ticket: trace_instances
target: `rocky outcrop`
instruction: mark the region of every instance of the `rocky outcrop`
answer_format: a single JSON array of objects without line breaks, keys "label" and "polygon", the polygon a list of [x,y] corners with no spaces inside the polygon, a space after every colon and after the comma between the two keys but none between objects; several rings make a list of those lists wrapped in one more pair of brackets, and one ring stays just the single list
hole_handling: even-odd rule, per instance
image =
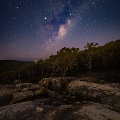
[{"label": "rocky outcrop", "polygon": [[20,83],[22,84],[8,85],[1,85],[0,88],[0,106],[2,106],[6,105],[20,102],[28,100],[32,100],[37,98],[42,97],[46,95],[47,95],[47,91],[45,87],[35,84],[29,83]]},{"label": "rocky outcrop", "polygon": [[9,104],[9,103],[12,99],[14,91],[14,87],[15,89],[14,85],[0,85],[0,106],[3,106]]},{"label": "rocky outcrop", "polygon": [[27,100],[28,100],[34,96],[34,95],[32,91],[21,91],[23,92],[18,92],[13,94],[13,97],[11,102],[9,103],[11,104],[21,102]]},{"label": "rocky outcrop", "polygon": [[109,105],[113,107],[115,107],[115,108],[120,110],[120,92],[116,89],[112,87],[105,85],[103,85],[95,83],[88,82],[76,80],[71,82],[70,82],[67,87],[66,92],[67,90],[67,94],[68,94],[73,97],[73,96],[77,99],[82,100],[93,101]]},{"label": "rocky outcrop", "polygon": [[35,84],[29,83],[25,83],[21,84],[17,84],[15,90],[16,88],[16,92],[14,94],[13,92],[13,97],[11,102],[9,103],[11,104],[21,102],[23,101],[36,99],[37,97],[41,97],[47,94],[45,87]]},{"label": "rocky outcrop", "polygon": [[112,109],[105,106],[97,103],[98,104],[94,103],[92,104],[87,105],[80,107],[82,108],[75,112],[75,113],[80,115],[84,117],[87,117],[88,120],[119,120],[120,119],[119,116],[120,118],[120,113],[116,111],[112,110]]},{"label": "rocky outcrop", "polygon": [[100,104],[96,103],[77,104],[59,105],[55,106],[53,101],[49,99],[38,99],[40,100],[31,101],[20,103],[15,104],[2,107],[0,107],[0,120],[119,120],[120,117],[120,113],[110,108]]},{"label": "rocky outcrop", "polygon": [[64,91],[68,83],[77,78],[73,77],[60,77],[56,78],[58,77],[54,78],[50,77],[52,78],[45,78],[38,82],[38,84],[43,86],[50,90],[53,90],[61,93],[62,92]]},{"label": "rocky outcrop", "polygon": [[120,93],[119,84],[114,83],[106,84],[102,85],[104,84],[92,83],[96,80],[95,79],[94,77],[82,77],[78,79],[77,79],[73,77],[61,77],[57,78],[45,78],[41,80],[38,84],[27,83],[23,83],[12,85],[1,85],[0,88],[0,107],[0,120],[54,120],[62,120],[60,119],[67,120],[99,120],[97,119],[104,120],[119,120],[120,116]]}]

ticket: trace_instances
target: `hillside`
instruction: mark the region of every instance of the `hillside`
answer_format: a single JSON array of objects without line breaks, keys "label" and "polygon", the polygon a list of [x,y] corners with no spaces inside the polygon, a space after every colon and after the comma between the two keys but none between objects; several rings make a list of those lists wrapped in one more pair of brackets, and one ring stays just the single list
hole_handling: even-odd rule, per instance
[{"label": "hillside", "polygon": [[21,67],[28,64],[33,63],[30,61],[23,61],[9,60],[0,60],[0,73],[6,72],[9,71],[15,71],[19,69]]}]

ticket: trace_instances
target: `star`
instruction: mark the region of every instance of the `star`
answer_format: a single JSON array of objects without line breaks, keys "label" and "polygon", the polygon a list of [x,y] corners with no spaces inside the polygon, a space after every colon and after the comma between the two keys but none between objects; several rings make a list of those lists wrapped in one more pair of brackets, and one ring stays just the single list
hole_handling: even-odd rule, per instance
[{"label": "star", "polygon": [[[0,52],[3,52],[0,58],[4,59],[6,58],[13,59],[32,60],[35,58],[42,58],[47,57],[52,54],[54,54],[62,48],[66,46],[69,47],[73,46],[74,47],[79,47],[80,49],[84,49],[84,44],[92,42],[97,42],[101,45],[105,44],[111,40],[115,40],[120,38],[120,17],[119,13],[120,9],[120,4],[119,0],[107,2],[104,0],[60,0],[22,0],[24,1],[18,0],[8,0],[5,2],[0,1],[0,43],[1,47],[0,48]],[[14,48],[14,53],[9,50]]]}]

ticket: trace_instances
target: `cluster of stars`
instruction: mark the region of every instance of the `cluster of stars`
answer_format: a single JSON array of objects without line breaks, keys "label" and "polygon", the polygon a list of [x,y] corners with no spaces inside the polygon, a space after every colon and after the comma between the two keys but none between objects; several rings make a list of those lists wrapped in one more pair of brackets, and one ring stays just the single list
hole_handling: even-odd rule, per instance
[{"label": "cluster of stars", "polygon": [[[72,47],[70,46],[78,47],[82,49],[85,44],[89,42],[97,42],[102,45],[109,41],[119,39],[120,35],[120,13],[119,15],[120,7],[120,1],[118,0],[108,2],[104,0],[40,0],[42,1],[36,0],[37,1],[29,0],[22,1],[18,0],[14,1],[10,0],[1,0],[0,3],[0,50],[3,53],[0,59],[14,59],[18,58],[25,59],[33,59],[37,57],[45,57],[51,54],[55,53],[60,49],[65,46]],[[11,53],[14,51],[14,54]]]}]

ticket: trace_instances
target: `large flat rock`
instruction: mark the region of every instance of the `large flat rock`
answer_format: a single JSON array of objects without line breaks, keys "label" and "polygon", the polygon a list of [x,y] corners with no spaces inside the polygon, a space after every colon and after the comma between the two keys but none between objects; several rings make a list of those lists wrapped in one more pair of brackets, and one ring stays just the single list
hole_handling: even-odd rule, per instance
[{"label": "large flat rock", "polygon": [[120,114],[119,112],[112,109],[103,105],[96,103],[77,104],[70,104],[64,105],[66,104],[60,105],[55,106],[55,101],[53,101],[49,99],[38,99],[40,100],[31,101],[20,103],[15,104],[2,107],[0,107],[0,120],[120,120]]},{"label": "large flat rock", "polygon": [[101,103],[105,104],[110,105],[115,108],[120,110],[120,92],[115,88],[111,87],[107,85],[105,85],[94,83],[77,80],[73,80],[75,81],[70,82],[68,85],[66,90],[69,95],[71,96],[75,96],[77,99],[82,100],[92,101]]}]

